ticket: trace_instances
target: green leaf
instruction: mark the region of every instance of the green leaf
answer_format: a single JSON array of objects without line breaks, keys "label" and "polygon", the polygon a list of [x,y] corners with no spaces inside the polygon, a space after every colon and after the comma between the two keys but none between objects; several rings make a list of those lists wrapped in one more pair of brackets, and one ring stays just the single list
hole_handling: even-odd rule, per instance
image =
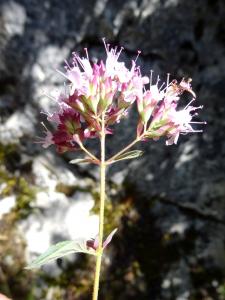
[{"label": "green leaf", "polygon": [[124,160],[128,159],[132,159],[137,158],[143,155],[144,152],[140,150],[134,150],[127,152],[120,155],[115,158],[112,162]]},{"label": "green leaf", "polygon": [[74,164],[87,163],[94,162],[89,158],[79,159],[78,157],[78,159],[74,159],[69,162],[69,163]]},{"label": "green leaf", "polygon": [[62,257],[69,254],[81,252],[81,253],[96,254],[92,251],[87,250],[86,243],[86,239],[76,239],[78,240],[70,241],[63,241],[49,247],[43,254],[38,257],[29,265],[24,269],[32,269],[37,268],[45,264]]}]

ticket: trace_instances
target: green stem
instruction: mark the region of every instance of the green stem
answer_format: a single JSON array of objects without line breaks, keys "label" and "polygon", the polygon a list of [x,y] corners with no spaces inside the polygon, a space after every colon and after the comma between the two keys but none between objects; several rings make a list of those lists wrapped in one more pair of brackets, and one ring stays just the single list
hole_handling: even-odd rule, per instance
[{"label": "green stem", "polygon": [[105,154],[105,123],[104,117],[105,119],[105,115],[103,112],[102,116],[102,120],[101,125],[102,123],[101,135],[100,139],[101,143],[101,152],[100,173],[100,203],[99,224],[99,243],[97,251],[96,267],[95,272],[94,284],[93,295],[92,300],[97,300],[98,298],[99,285],[100,275],[101,266],[103,249],[103,245],[104,223],[104,215],[105,193],[105,175],[106,171]]}]

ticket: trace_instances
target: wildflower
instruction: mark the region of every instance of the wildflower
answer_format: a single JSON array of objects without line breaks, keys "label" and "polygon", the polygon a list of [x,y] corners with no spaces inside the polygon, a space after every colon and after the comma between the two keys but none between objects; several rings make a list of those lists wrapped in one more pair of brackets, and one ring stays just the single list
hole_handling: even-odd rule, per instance
[{"label": "wildflower", "polygon": [[[130,107],[136,100],[138,95],[142,94],[143,86],[149,80],[145,77],[142,77],[140,70],[136,65],[136,60],[132,61],[132,65],[130,69],[125,66],[124,62],[119,62],[119,58],[123,49],[112,48],[104,42],[107,57],[105,62],[102,61],[92,64],[89,59],[87,49],[85,49],[86,57],[80,57],[77,53],[73,53],[72,64],[66,63],[65,72],[57,71],[69,81],[69,92],[68,90],[60,94],[56,100],[58,104],[58,108],[56,112],[52,113],[46,113],[48,121],[56,125],[56,131],[52,133],[51,142],[57,146],[58,151],[69,151],[77,148],[77,144],[73,139],[73,134],[78,134],[82,140],[99,136],[101,128],[101,119],[102,113],[104,113],[105,129],[107,135],[112,133],[110,126],[118,122],[127,115]],[[47,146],[51,143],[46,143],[43,138],[43,145]],[[50,133],[48,133],[48,138],[46,138],[49,142]]]},{"label": "wildflower", "polygon": [[137,102],[138,111],[141,117],[141,120],[143,124],[146,124],[149,120],[154,109],[157,104],[162,98],[163,97],[159,91],[157,86],[156,85],[152,85],[149,90],[147,90],[141,95],[141,99],[140,97],[138,97]]},{"label": "wildflower", "polygon": [[206,122],[196,122],[192,121],[192,117],[194,116],[190,113],[192,112],[202,108],[204,106],[194,107],[189,105],[191,104],[188,104],[184,109],[177,111],[175,109],[171,109],[169,113],[169,118],[172,125],[172,127],[168,132],[167,137],[170,138],[166,141],[166,145],[177,144],[178,139],[180,134],[185,134],[193,132],[202,132],[202,130],[197,130],[193,129],[192,124],[206,124]]},{"label": "wildflower", "polygon": [[[150,79],[142,75],[140,69],[135,63],[140,53],[139,51],[136,59],[132,61],[130,69],[125,66],[124,62],[118,61],[123,48],[118,49],[111,47],[103,40],[106,52],[106,60],[92,63],[89,58],[87,49],[85,49],[86,57],[81,57],[74,51],[71,65],[66,62],[65,72],[57,71],[69,81],[68,87],[55,99],[58,105],[57,110],[52,113],[46,112],[47,119],[55,128],[52,132],[45,130],[46,137],[39,140],[45,148],[53,144],[55,144],[59,152],[78,150],[81,144],[73,137],[78,136],[81,143],[86,139],[99,137],[102,125],[102,117],[104,116],[104,125],[106,134],[112,134],[111,124],[119,123],[122,118],[128,115],[129,110],[133,103],[137,101],[137,107],[140,118],[137,128],[137,135],[142,141],[148,138],[157,139],[163,136],[167,137],[167,144],[177,143],[180,134],[184,134],[190,132],[199,132],[191,127],[192,121],[193,113],[197,108],[188,106],[182,110],[178,111],[177,106],[181,96],[185,92],[191,93],[193,100],[197,97],[191,88],[191,79],[186,80],[182,79],[179,83],[175,80],[169,81],[169,75],[166,82],[159,87],[159,77],[156,84],[152,84],[152,71]],[[150,82],[150,87],[146,89],[146,85]]]},{"label": "wildflower", "polygon": [[43,149],[44,148],[48,148],[49,146],[54,144],[52,133],[48,130],[44,123],[41,124],[43,125],[45,134],[46,134],[45,137],[39,137],[39,140],[35,143],[39,143],[42,144]]},{"label": "wildflower", "polygon": [[[174,80],[170,83],[168,77],[166,88],[162,89],[158,88],[158,84],[150,86],[149,90],[145,90],[141,98],[137,98],[137,105],[140,118],[137,130],[138,136],[142,136],[142,140],[148,138],[157,139],[163,136],[167,137],[166,145],[176,144],[180,134],[185,134],[191,132],[202,132],[202,130],[194,130],[191,124],[197,123],[200,124],[205,124],[205,122],[192,122],[192,117],[198,114],[192,113],[203,106],[195,107],[189,105],[195,100],[196,96],[192,89],[190,84],[191,80],[182,79],[180,83]],[[193,97],[187,106],[183,109],[177,110],[178,103],[183,92],[189,92]]]}]

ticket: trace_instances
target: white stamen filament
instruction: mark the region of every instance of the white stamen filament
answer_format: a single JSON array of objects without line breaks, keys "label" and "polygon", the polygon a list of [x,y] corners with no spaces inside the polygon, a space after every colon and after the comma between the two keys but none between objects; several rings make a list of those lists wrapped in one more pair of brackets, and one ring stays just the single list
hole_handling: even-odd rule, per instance
[{"label": "white stamen filament", "polygon": [[150,89],[152,85],[153,71],[154,70],[150,70]]},{"label": "white stamen filament", "polygon": [[117,59],[118,59],[120,55],[124,48],[122,47],[121,47],[117,55]]},{"label": "white stamen filament", "polygon": [[159,89],[160,92],[162,88],[165,84],[165,82],[163,82]]},{"label": "white stamen filament", "polygon": [[156,85],[158,86],[158,84],[160,80],[160,78],[158,74],[157,79]]},{"label": "white stamen filament", "polygon": [[44,128],[46,131],[47,133],[49,131],[45,124],[43,123],[45,122],[41,122],[41,124]]},{"label": "white stamen filament", "polygon": [[167,73],[167,78],[166,89],[169,87],[169,83],[170,73]]},{"label": "white stamen filament", "polygon": [[140,50],[136,51],[138,52],[136,57],[134,61],[136,63],[139,56],[141,52]]},{"label": "white stamen filament", "polygon": [[72,69],[69,64],[67,60],[64,60],[65,64],[66,62],[66,67],[65,65],[66,69],[68,69],[72,70]]},{"label": "white stamen filament", "polygon": [[188,123],[191,124],[207,124],[207,122],[203,121],[202,122],[198,121],[200,122],[196,121],[192,121]]},{"label": "white stamen filament", "polygon": [[75,57],[78,63],[79,63],[83,70],[85,70],[85,68],[83,64],[82,60],[77,54]]},{"label": "white stamen filament", "polygon": [[188,107],[189,107],[192,102],[196,100],[195,99],[194,97],[185,107],[184,110]]},{"label": "white stamen filament", "polygon": [[57,99],[50,95],[45,92],[43,92],[43,96],[44,95],[50,99],[54,101],[57,101]]},{"label": "white stamen filament", "polygon": [[87,48],[84,48],[86,55],[86,57],[89,61],[89,57]]}]

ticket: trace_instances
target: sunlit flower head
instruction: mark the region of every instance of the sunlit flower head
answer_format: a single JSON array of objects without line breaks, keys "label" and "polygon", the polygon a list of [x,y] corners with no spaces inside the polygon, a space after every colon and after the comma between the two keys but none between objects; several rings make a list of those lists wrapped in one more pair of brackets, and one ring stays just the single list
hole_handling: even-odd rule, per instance
[{"label": "sunlit flower head", "polygon": [[[192,121],[192,118],[197,115],[196,110],[201,109],[203,106],[196,107],[189,105],[196,100],[196,95],[192,89],[191,84],[191,79],[186,80],[182,79],[179,84],[176,80],[169,81],[169,75],[168,73],[167,82],[162,84],[159,88],[159,77],[156,84],[152,85],[143,93],[142,97],[137,99],[137,104],[140,117],[139,123],[137,129],[137,133],[143,140],[147,138],[152,138],[156,140],[163,136],[167,137],[166,145],[176,144],[180,134],[184,134],[192,132],[202,132],[202,130],[197,130],[192,127],[192,124],[205,124],[205,122],[198,122]],[[185,92],[189,93],[192,97],[192,100],[182,109],[178,109],[178,105],[181,95]]]},{"label": "sunlit flower head", "polygon": [[[119,59],[123,48],[118,49],[112,47],[103,40],[106,52],[106,60],[92,63],[89,57],[87,49],[85,49],[85,57],[80,57],[77,53],[73,53],[71,65],[67,61],[65,67],[65,72],[58,71],[68,82],[68,86],[65,91],[60,93],[59,97],[55,99],[58,103],[58,107],[56,111],[52,113],[47,112],[47,119],[56,125],[56,131],[52,133],[52,144],[55,144],[60,152],[72,150],[78,148],[72,137],[74,131],[83,139],[97,137],[101,128],[102,116],[104,113],[105,130],[109,135],[113,131],[108,127],[114,124],[120,122],[121,118],[126,117],[131,106],[142,92],[144,85],[148,82],[148,78],[141,75],[140,68],[136,66],[136,60],[131,62],[131,68],[127,68],[124,62],[120,62]],[[43,139],[43,146],[51,145]],[[50,135],[48,130],[48,137]]]},{"label": "sunlit flower head", "polygon": [[148,138],[157,139],[163,136],[167,137],[167,144],[177,143],[179,135],[191,132],[199,132],[192,127],[194,112],[201,107],[186,106],[183,110],[177,109],[178,103],[182,94],[185,92],[189,93],[193,98],[191,103],[195,100],[196,96],[191,87],[191,79],[187,80],[183,79],[179,82],[175,80],[170,81],[168,76],[166,82],[159,84],[160,80],[158,76],[155,83],[153,83],[153,71],[150,78],[141,75],[140,67],[137,64],[137,59],[141,51],[139,51],[136,59],[131,61],[131,67],[128,69],[124,62],[119,60],[123,48],[112,47],[103,40],[106,53],[105,61],[101,60],[93,63],[89,58],[88,50],[85,48],[85,57],[82,57],[73,51],[71,63],[66,62],[65,71],[57,70],[67,81],[65,88],[56,99],[57,107],[54,113],[46,112],[47,120],[52,123],[54,128],[52,132],[48,129],[45,130],[47,136],[40,140],[45,148],[53,144],[55,144],[59,152],[71,151],[79,149],[80,145],[73,136],[78,136],[81,142],[89,138],[94,138],[99,137],[103,121],[106,134],[112,134],[112,125],[119,123],[121,119],[127,115],[133,103],[137,102],[137,108],[140,118],[137,127],[137,135],[140,140],[145,140]]}]

